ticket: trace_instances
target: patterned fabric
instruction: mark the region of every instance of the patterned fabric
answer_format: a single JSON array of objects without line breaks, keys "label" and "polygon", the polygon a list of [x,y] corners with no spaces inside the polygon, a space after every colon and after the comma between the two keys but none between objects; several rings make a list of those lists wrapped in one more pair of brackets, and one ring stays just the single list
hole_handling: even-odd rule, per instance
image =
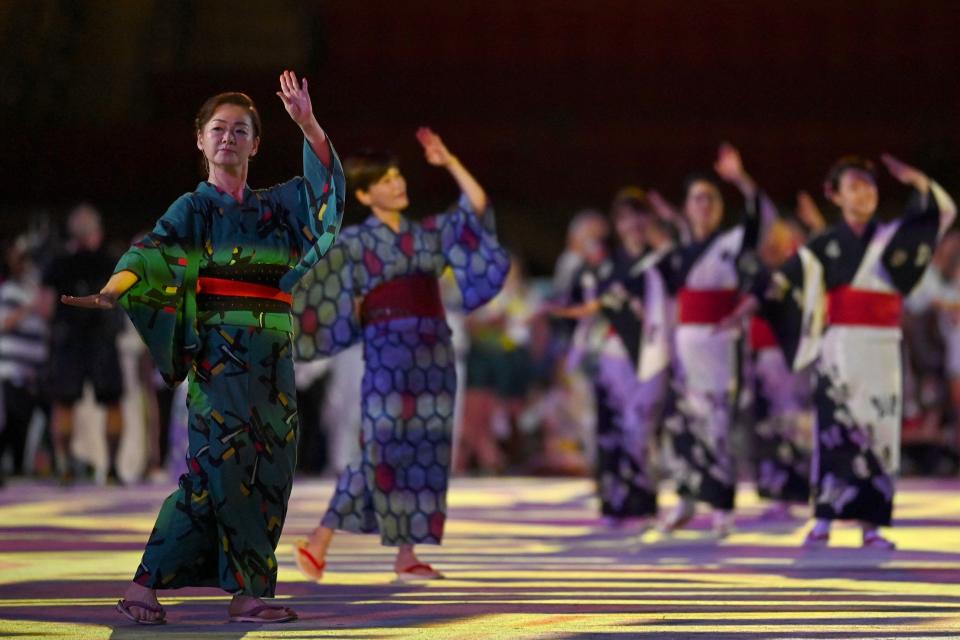
[{"label": "patterned fabric", "polygon": [[617,518],[625,518],[651,516],[657,514],[657,486],[650,459],[650,446],[653,436],[652,432],[660,416],[666,383],[666,374],[644,382],[639,381],[633,359],[616,335],[610,337],[599,360],[599,373],[595,387],[595,395],[597,406],[597,454],[596,475],[602,515]]},{"label": "patterned fabric", "polygon": [[733,510],[737,476],[735,461],[730,439],[739,389],[738,344],[732,330],[717,332],[712,325],[685,325],[677,336],[677,357],[670,408],[664,421],[666,460],[680,495],[705,502],[720,510]]},{"label": "patterned fabric", "polygon": [[[834,336],[828,335],[817,368],[815,396],[817,423],[817,443],[814,477],[817,484],[815,503],[815,517],[825,519],[852,519],[883,526],[891,525],[895,486],[893,460],[899,452],[883,445],[879,434],[893,430],[899,434],[901,378],[899,338],[882,341],[870,338],[851,341],[854,345],[838,345],[838,349],[831,348]],[[849,367],[851,354],[861,358],[862,365]]]},{"label": "patterned fabric", "polygon": [[790,370],[781,351],[776,347],[759,350],[755,355],[753,366],[754,390],[754,449],[756,484],[758,495],[762,498],[781,501],[806,503],[810,496],[810,460],[812,420],[811,397],[808,371],[795,373]]},{"label": "patterned fabric", "polygon": [[344,230],[336,247],[303,279],[294,299],[297,357],[329,356],[362,339],[365,365],[362,387],[361,455],[344,469],[322,524],[330,528],[367,533],[379,532],[383,545],[440,544],[446,515],[446,494],[449,472],[456,374],[450,329],[442,318],[398,318],[361,327],[355,311],[356,302],[387,281],[414,274],[431,274],[437,278],[450,266],[462,293],[465,309],[472,310],[495,296],[509,271],[509,256],[497,243],[493,211],[477,216],[464,197],[455,211],[416,223],[402,218],[398,233],[372,216],[364,223]]},{"label": "patterned fabric", "polygon": [[333,243],[342,220],[344,175],[334,152],[332,173],[319,162],[308,142],[304,144],[304,176],[266,190],[247,190],[241,203],[206,182],[177,200],[160,220],[154,230],[122,256],[116,271],[131,270],[140,279],[120,300],[168,383],[188,379],[188,471],[180,479],[180,487],[164,503],[134,580],[150,589],[216,585],[227,591],[261,597],[274,595],[278,567],[274,553],[283,525],[295,465],[298,431],[289,312],[240,309],[209,311],[198,308],[196,282],[205,271],[275,271],[279,264],[286,273],[277,284],[289,288],[303,269],[313,265]]}]

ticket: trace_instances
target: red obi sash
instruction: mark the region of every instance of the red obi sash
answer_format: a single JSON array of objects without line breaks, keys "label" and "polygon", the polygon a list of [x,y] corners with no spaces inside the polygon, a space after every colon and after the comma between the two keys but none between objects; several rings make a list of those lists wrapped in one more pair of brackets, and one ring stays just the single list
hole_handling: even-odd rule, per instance
[{"label": "red obi sash", "polygon": [[199,276],[197,282],[197,294],[268,300],[280,302],[290,305],[292,301],[292,295],[272,286],[222,278]]},{"label": "red obi sash", "polygon": [[732,313],[736,308],[739,298],[739,291],[735,289],[698,290],[683,288],[678,292],[678,316],[680,324],[716,324]]},{"label": "red obi sash", "polygon": [[384,322],[398,318],[415,317],[442,318],[446,316],[441,300],[438,280],[433,274],[416,274],[396,278],[380,285],[366,295],[361,305],[360,313],[361,321],[364,326],[374,323]]},{"label": "red obi sash", "polygon": [[778,342],[771,326],[766,320],[757,316],[753,316],[751,320],[750,331],[749,335],[751,348],[757,351],[778,346]]},{"label": "red obi sash", "polygon": [[833,325],[859,325],[877,327],[898,327],[900,323],[902,307],[902,297],[897,294],[855,289],[849,286],[842,286],[828,292],[828,322]]}]

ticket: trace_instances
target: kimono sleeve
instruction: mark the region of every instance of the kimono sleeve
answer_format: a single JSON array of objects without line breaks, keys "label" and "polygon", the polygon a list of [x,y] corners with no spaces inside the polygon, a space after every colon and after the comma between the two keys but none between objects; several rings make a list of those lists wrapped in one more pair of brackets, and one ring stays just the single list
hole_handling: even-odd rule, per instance
[{"label": "kimono sleeve", "polygon": [[130,271],[138,277],[136,283],[121,296],[118,302],[127,313],[137,331],[145,343],[166,383],[172,386],[186,378],[200,345],[196,324],[196,286],[199,263],[199,253],[197,249],[196,217],[192,197],[184,195],[172,204],[153,229],[122,256],[116,266],[115,272]]},{"label": "kimono sleeve", "polygon": [[466,196],[462,194],[455,211],[430,218],[424,221],[424,228],[438,230],[440,240],[440,247],[447,264],[451,267],[462,294],[464,311],[471,311],[491,300],[501,289],[510,269],[510,258],[508,253],[499,243],[496,233],[494,212],[489,208],[479,215],[472,208]]},{"label": "kimono sleeve", "polygon": [[[795,255],[791,258],[776,272],[756,281],[753,292],[761,301],[760,313],[770,324],[787,361],[794,370],[803,369],[818,357],[826,319],[826,294],[822,264],[813,250],[802,246]],[[762,281],[765,291],[758,290]]]},{"label": "kimono sleeve", "polygon": [[288,223],[293,228],[296,247],[293,247],[301,256],[298,264],[281,279],[280,287],[287,291],[325,255],[334,243],[342,223],[345,199],[345,178],[340,160],[330,141],[331,167],[327,167],[319,160],[309,142],[304,139],[303,150],[303,165],[304,175],[277,187],[280,202],[277,213],[283,213],[289,217]]},{"label": "kimono sleeve", "polygon": [[907,295],[917,286],[932,257],[938,241],[953,222],[956,216],[956,205],[947,193],[935,182],[931,182],[929,192],[922,194],[916,191],[908,202],[905,214],[899,219],[899,225],[884,250],[882,258],[884,266],[895,288],[903,295]]},{"label": "kimono sleeve", "polygon": [[292,310],[295,354],[298,359],[307,360],[335,355],[361,340],[362,332],[355,306],[357,277],[357,265],[351,256],[348,242],[340,242],[322,257],[294,286]]},{"label": "kimono sleeve", "polygon": [[738,277],[738,287],[741,292],[748,292],[754,289],[758,280],[763,280],[763,271],[759,256],[759,246],[763,238],[778,215],[776,207],[764,191],[758,189],[754,197],[747,200],[742,222],[744,231],[740,250],[736,262]]}]

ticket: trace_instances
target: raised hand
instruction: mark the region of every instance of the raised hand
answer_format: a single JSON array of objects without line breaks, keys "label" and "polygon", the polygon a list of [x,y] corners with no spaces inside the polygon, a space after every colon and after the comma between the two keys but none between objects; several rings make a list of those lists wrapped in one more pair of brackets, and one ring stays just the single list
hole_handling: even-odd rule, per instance
[{"label": "raised hand", "polygon": [[731,144],[725,142],[720,145],[718,151],[717,158],[714,164],[714,169],[719,176],[727,182],[736,183],[746,176],[741,156],[738,150]]},{"label": "raised hand", "polygon": [[798,219],[811,231],[815,233],[823,230],[826,226],[825,220],[818,206],[815,201],[809,193],[805,191],[799,191],[797,194],[796,214]]},{"label": "raised hand", "polygon": [[929,188],[929,178],[921,171],[905,163],[888,153],[881,154],[882,161],[892,176],[902,183],[912,186],[922,192],[926,192]]},{"label": "raised hand", "polygon": [[281,91],[277,92],[292,120],[303,128],[310,124],[313,118],[312,102],[308,90],[308,83],[305,77],[300,82],[293,71],[285,70],[280,76],[280,85]]},{"label": "raised hand", "polygon": [[725,142],[720,145],[714,167],[717,174],[725,181],[735,185],[746,198],[750,199],[756,195],[757,185],[746,171],[744,167],[740,153],[733,145]]},{"label": "raised hand", "polygon": [[457,159],[451,154],[439,136],[428,127],[420,127],[416,133],[416,138],[423,148],[425,153],[425,157],[428,163],[434,166],[440,166],[447,167]]},{"label": "raised hand", "polygon": [[82,296],[76,296],[62,295],[60,301],[64,304],[83,308],[92,309],[108,310],[114,308],[116,301],[114,297],[107,294],[99,293],[97,294]]}]

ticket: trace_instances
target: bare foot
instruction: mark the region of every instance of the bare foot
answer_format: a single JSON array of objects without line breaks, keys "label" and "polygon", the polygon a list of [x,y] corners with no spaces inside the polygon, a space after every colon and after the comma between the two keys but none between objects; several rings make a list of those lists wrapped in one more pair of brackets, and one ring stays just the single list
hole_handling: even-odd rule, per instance
[{"label": "bare foot", "polygon": [[141,602],[157,609],[155,611],[132,605],[128,605],[127,609],[137,620],[147,622],[152,622],[163,619],[165,615],[157,599],[155,590],[140,585],[136,583],[131,583],[124,593],[124,599],[128,602]]}]

